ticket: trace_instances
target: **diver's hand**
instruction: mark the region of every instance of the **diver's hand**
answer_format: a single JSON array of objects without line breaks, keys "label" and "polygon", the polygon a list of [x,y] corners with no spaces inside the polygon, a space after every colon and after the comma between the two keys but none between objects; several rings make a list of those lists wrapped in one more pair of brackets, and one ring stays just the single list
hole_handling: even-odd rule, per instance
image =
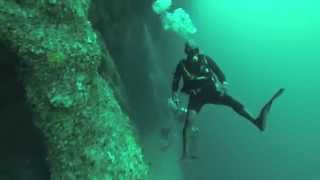
[{"label": "diver's hand", "polygon": [[173,102],[177,105],[179,104],[179,97],[177,92],[172,92],[171,98]]},{"label": "diver's hand", "polygon": [[178,108],[177,104],[174,102],[172,98],[168,98],[168,105],[171,111],[172,110],[175,114],[177,112]]},{"label": "diver's hand", "polygon": [[226,81],[225,80],[222,84],[223,88],[227,90],[230,84]]},{"label": "diver's hand", "polygon": [[222,83],[221,90],[221,96],[225,95],[228,91],[229,83],[225,81]]}]

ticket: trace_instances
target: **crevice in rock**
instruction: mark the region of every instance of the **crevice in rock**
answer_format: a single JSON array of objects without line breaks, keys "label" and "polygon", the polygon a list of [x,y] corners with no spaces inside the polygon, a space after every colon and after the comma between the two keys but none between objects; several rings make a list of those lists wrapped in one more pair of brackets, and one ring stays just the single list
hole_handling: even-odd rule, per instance
[{"label": "crevice in rock", "polygon": [[0,153],[0,179],[4,179],[24,180],[28,179],[37,180],[45,180],[49,179],[49,171],[45,160],[46,156],[46,150],[43,143],[43,139],[38,129],[34,125],[32,121],[32,114],[26,101],[23,85],[18,76],[17,69],[19,65],[19,58],[7,48],[4,44],[0,44],[0,52],[1,56],[0,65],[0,123],[0,140],[1,144]]}]

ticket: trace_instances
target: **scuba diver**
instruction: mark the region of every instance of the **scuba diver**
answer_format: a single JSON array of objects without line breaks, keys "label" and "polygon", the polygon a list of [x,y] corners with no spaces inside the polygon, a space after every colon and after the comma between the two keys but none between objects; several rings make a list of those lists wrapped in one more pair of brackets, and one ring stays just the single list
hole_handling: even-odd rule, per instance
[{"label": "scuba diver", "polygon": [[271,108],[273,101],[284,92],[284,88],[280,88],[261,109],[259,114],[256,118],[247,110],[243,104],[227,93],[227,87],[228,83],[224,74],[217,64],[210,57],[200,53],[199,48],[190,42],[185,43],[184,51],[187,55],[186,58],[181,60],[176,67],[172,83],[172,95],[171,100],[177,104],[180,104],[178,96],[179,84],[181,77],[183,80],[183,85],[181,92],[189,95],[189,100],[184,121],[182,145],[182,159],[189,158],[193,159],[197,158],[196,152],[197,150],[197,139],[199,130],[195,125],[195,118],[205,104],[213,104],[224,105],[232,108],[237,113],[246,119],[261,131],[265,130],[267,115]]}]

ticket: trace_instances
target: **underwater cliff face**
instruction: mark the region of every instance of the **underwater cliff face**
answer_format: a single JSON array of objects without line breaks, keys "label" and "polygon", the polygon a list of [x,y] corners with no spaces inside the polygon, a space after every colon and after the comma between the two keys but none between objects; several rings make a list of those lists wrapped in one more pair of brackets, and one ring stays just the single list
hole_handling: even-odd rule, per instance
[{"label": "underwater cliff face", "polygon": [[[161,29],[157,21],[157,17],[151,11],[151,1],[123,1],[109,0],[111,1],[95,0],[89,12],[89,16],[94,28],[99,32],[105,41],[111,55],[115,60],[116,67],[119,71],[125,90],[123,95],[126,99],[129,106],[129,113],[134,119],[140,130],[145,131],[150,131],[146,128],[153,128],[158,120],[149,121],[145,121],[146,117],[150,119],[161,117],[161,109],[159,112],[159,107],[157,104],[159,101],[158,97],[153,94],[152,77],[158,70],[153,57],[152,57],[149,44],[146,41],[146,34],[149,31],[153,31],[153,35],[161,32]],[[144,93],[144,97],[140,95]],[[153,109],[148,107],[155,107]]]},{"label": "underwater cliff face", "polygon": [[[181,172],[178,159],[180,150],[179,134],[170,110],[167,105],[168,98],[171,94],[170,90],[172,74],[176,62],[183,57],[183,40],[178,37],[173,33],[169,33],[163,30],[161,22],[157,14],[153,13],[152,6],[153,1],[109,1],[97,0],[90,11],[89,16],[95,29],[99,31],[104,38],[111,56],[115,59],[115,63],[119,71],[123,84],[125,96],[129,106],[128,111],[136,126],[146,159],[150,164],[150,172],[152,180],[170,179],[181,179]],[[161,134],[162,130],[168,128],[172,129],[168,135],[170,138],[169,142],[163,139]],[[170,146],[167,152],[163,147],[167,142]]]},{"label": "underwater cliff face", "polygon": [[43,136],[47,151],[47,158],[51,179],[143,179],[147,177],[148,168],[144,162],[142,152],[136,141],[135,134],[128,117],[120,106],[115,91],[118,83],[116,70],[113,68],[112,61],[93,30],[90,23],[87,19],[87,12],[90,5],[90,1],[30,1],[6,1],[0,0],[0,21],[2,25],[0,29],[0,40],[7,48],[16,53],[22,66],[17,67],[21,70],[24,88],[26,92],[26,99],[32,110],[34,123]]}]

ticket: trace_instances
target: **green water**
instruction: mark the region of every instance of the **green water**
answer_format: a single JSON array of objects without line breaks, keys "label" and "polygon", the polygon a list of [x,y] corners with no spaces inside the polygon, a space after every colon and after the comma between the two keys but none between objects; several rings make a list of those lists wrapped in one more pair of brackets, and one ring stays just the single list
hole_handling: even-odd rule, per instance
[{"label": "green water", "polygon": [[320,3],[316,1],[291,1],[287,0],[251,1],[227,0],[222,1],[202,0],[192,0],[186,8],[198,29],[195,39],[204,53],[214,58],[224,71],[230,84],[230,93],[245,104],[255,115],[263,103],[280,87],[286,88],[285,94],[275,102],[268,120],[266,132],[261,133],[244,119],[237,115],[229,108],[218,106],[205,106],[200,115],[201,140],[200,145],[200,159],[192,164],[192,171],[183,179],[216,180],[320,180],[319,170],[320,164],[320,144],[319,140],[320,124],[319,110],[320,102],[319,90],[320,66]]}]

